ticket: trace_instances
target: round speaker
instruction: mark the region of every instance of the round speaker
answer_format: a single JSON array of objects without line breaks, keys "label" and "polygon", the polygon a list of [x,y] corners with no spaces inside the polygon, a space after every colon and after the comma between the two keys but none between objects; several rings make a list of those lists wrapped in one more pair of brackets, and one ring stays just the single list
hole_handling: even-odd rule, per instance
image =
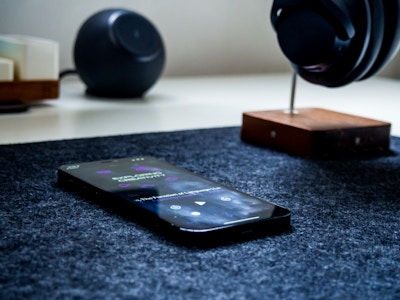
[{"label": "round speaker", "polygon": [[87,87],[86,93],[93,95],[103,97],[133,98],[142,96],[159,78],[165,65],[165,51],[161,36],[153,24],[140,14],[124,9],[108,9],[99,12],[88,18],[81,27],[77,35],[74,48],[74,60],[78,74]]}]

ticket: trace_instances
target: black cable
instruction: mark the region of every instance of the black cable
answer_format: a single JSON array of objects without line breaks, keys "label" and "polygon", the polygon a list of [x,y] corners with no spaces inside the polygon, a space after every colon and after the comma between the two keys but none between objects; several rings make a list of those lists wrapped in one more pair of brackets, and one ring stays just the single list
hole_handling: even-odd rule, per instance
[{"label": "black cable", "polygon": [[78,73],[76,69],[64,69],[66,70],[62,70],[59,74],[59,79],[63,79],[62,78],[67,76],[70,75],[77,75]]}]

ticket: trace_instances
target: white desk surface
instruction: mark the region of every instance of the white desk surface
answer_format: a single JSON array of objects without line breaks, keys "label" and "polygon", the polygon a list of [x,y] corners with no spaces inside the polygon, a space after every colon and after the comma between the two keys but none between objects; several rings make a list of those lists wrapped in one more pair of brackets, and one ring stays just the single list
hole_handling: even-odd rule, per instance
[{"label": "white desk surface", "polygon": [[[242,112],[247,111],[278,109],[287,109],[289,104],[291,74],[276,74],[274,75],[246,75],[240,76],[163,78],[149,91],[144,99],[132,99],[126,100],[89,98],[85,96],[83,84],[76,78],[65,78],[61,83],[60,99],[44,101],[34,105],[27,113],[0,114],[0,144],[20,143],[138,133],[232,126],[241,126]],[[375,77],[366,81],[358,82],[345,87],[332,89],[321,87],[299,80],[296,93],[296,107],[319,107],[376,119],[392,123],[392,135],[400,137],[400,81]]]}]

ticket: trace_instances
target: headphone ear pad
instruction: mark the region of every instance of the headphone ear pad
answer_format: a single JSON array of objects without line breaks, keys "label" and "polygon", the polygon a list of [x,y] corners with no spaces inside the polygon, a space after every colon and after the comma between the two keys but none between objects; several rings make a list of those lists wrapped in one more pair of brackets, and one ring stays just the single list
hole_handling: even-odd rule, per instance
[{"label": "headphone ear pad", "polygon": [[382,69],[398,51],[400,46],[400,0],[396,0],[388,1],[383,0],[382,2],[384,10],[384,17],[382,18],[384,21],[383,39],[380,46],[380,50],[378,55],[374,63],[368,71],[361,79],[365,79],[371,77]]},{"label": "headphone ear pad", "polygon": [[165,51],[161,37],[157,30],[151,22],[141,15],[124,9],[108,9],[99,12],[88,18],[81,27],[77,35],[74,48],[74,59],[76,68],[80,77],[87,87],[87,94],[103,97],[141,97],[158,79],[165,65]]},{"label": "headphone ear pad", "polygon": [[[369,21],[368,28],[369,26],[369,34],[365,37],[366,47],[364,51],[359,54],[359,60],[353,67],[350,73],[346,75],[341,85],[348,84],[354,81],[359,80],[366,75],[375,63],[381,51],[381,45],[382,45],[385,27],[384,1],[378,0],[369,0],[369,14],[370,14],[367,18]],[[357,1],[349,1],[355,3]]]}]

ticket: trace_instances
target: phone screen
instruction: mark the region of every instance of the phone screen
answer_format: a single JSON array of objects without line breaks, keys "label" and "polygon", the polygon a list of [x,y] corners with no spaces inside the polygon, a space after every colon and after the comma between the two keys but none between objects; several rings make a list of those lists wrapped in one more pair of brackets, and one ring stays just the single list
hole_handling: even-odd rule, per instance
[{"label": "phone screen", "polygon": [[148,211],[172,225],[186,231],[199,232],[274,219],[289,218],[290,212],[286,209],[269,202],[251,196],[207,179],[152,157],[135,157],[120,159],[60,166],[59,171],[59,182],[60,180],[60,172],[67,174],[70,181],[76,178],[81,182],[102,191],[116,195],[120,198]]}]

